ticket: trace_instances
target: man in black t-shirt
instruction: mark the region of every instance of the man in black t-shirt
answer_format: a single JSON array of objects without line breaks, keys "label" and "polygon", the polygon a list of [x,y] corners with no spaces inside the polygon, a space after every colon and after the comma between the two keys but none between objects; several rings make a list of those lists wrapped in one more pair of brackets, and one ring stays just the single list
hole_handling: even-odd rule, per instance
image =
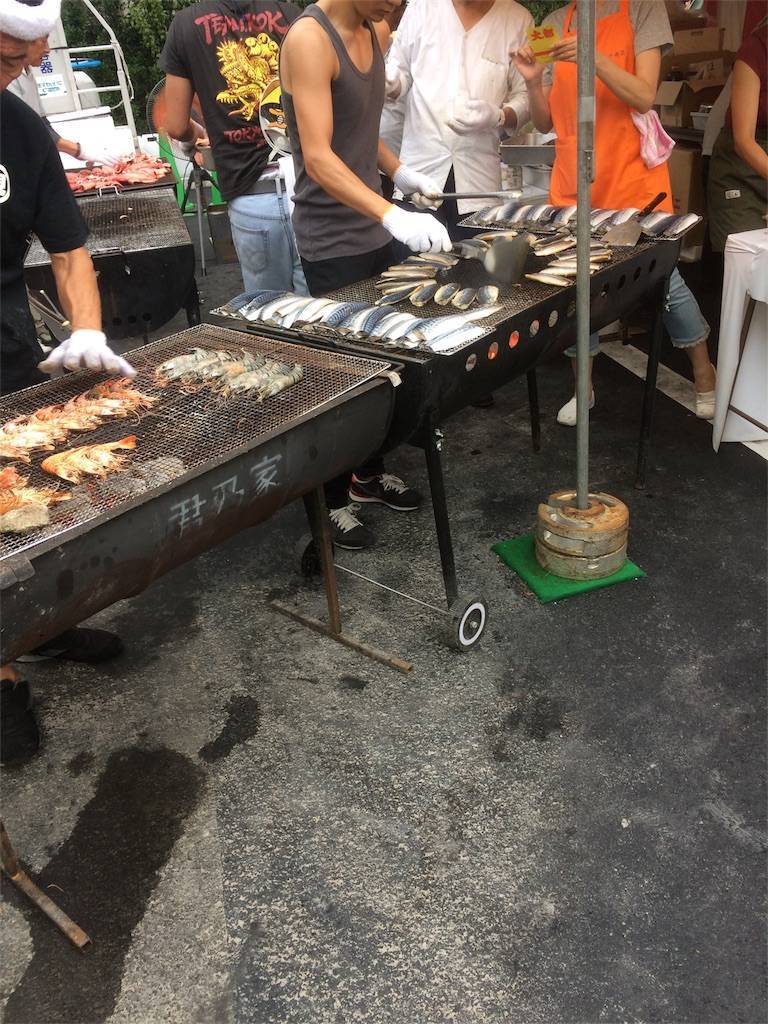
[{"label": "man in black t-shirt", "polygon": [[[31,46],[52,30],[59,16],[59,0],[0,0],[0,387],[5,394],[47,379],[42,370],[85,367],[133,376],[132,367],[108,348],[101,326],[101,306],[94,266],[84,245],[88,231],[67,181],[57,150],[41,118],[15,96],[4,91],[26,65]],[[72,326],[72,334],[41,363],[43,356],[27,301],[23,270],[29,235],[34,231],[50,254],[60,303]],[[10,665],[0,667],[0,763],[22,762],[33,754],[40,742],[28,684],[19,681]],[[35,660],[56,657],[93,663],[112,657],[123,649],[119,637],[101,630],[75,629],[67,631],[27,657]]]},{"label": "man in black t-shirt", "polygon": [[202,128],[190,119],[193,97],[197,95],[216,166],[220,191],[227,202],[234,243],[241,266],[245,290],[278,289],[308,294],[294,238],[284,180],[276,163],[270,163],[270,147],[259,124],[259,107],[266,86],[279,77],[279,49],[289,26],[301,13],[296,4],[274,0],[204,0],[178,12],[171,23],[160,63],[166,74],[163,127],[191,158]]}]

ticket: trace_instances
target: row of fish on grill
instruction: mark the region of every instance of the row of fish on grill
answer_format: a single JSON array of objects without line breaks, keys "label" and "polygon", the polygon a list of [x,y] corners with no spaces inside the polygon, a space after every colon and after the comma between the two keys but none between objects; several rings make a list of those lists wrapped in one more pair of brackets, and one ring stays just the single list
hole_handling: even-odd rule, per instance
[{"label": "row of fish on grill", "polygon": [[[575,226],[577,206],[560,207],[547,204],[527,204],[514,200],[480,210],[464,223],[480,226],[515,227],[550,231]],[[702,218],[695,214],[682,215],[655,212],[648,215],[640,221],[641,230],[647,237],[677,239],[701,222]],[[638,208],[618,209],[596,209],[592,211],[590,222],[593,233],[600,234],[612,227],[626,222],[639,212]]]},{"label": "row of fish on grill", "polygon": [[[377,304],[296,296],[292,293],[262,291],[240,295],[215,311],[217,315],[233,317],[254,324],[260,323],[285,329],[300,328],[303,333],[315,333],[327,336],[342,336],[352,340],[369,340],[387,347],[410,349],[422,349],[438,353],[452,351],[469,344],[485,332],[477,323],[498,312],[502,307],[498,305],[482,305],[471,309],[455,305],[456,312],[442,317],[422,317],[402,309],[392,309],[393,305],[408,296]],[[417,278],[409,278],[410,291],[417,291]]]},{"label": "row of fish on grill", "polygon": [[499,301],[499,288],[491,283],[478,288],[468,287],[451,280],[438,280],[438,274],[446,274],[449,278],[452,268],[462,259],[482,259],[489,246],[487,242],[466,241],[454,244],[453,253],[420,254],[407,257],[402,263],[396,264],[383,271],[374,284],[375,289],[380,293],[375,306],[385,306],[408,302],[417,308],[425,307],[430,301],[442,307],[450,307],[464,311],[474,306],[493,306]]},{"label": "row of fish on grill", "polygon": [[[555,257],[544,267],[526,275],[526,279],[550,286],[565,287],[572,285],[578,273],[577,254],[577,239],[566,229],[554,236],[538,238],[533,250],[535,256],[541,258]],[[590,275],[598,271],[603,265],[612,261],[613,255],[611,249],[597,240],[590,240],[589,271]]]}]

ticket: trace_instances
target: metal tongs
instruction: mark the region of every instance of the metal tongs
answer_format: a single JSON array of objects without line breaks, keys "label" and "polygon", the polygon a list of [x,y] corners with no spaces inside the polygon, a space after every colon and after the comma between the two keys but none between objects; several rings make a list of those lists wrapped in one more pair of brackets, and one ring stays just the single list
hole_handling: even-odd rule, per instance
[{"label": "metal tongs", "polygon": [[479,199],[486,198],[490,199],[509,200],[520,198],[522,194],[521,190],[509,190],[505,191],[462,192],[446,192],[438,193],[433,196],[424,197],[442,201],[446,199],[455,199],[459,200],[470,199]]}]

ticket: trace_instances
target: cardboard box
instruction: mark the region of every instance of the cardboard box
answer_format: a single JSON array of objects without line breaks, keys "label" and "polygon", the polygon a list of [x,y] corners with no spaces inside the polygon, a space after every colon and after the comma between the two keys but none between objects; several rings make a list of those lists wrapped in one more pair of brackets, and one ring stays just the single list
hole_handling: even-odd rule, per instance
[{"label": "cardboard box", "polygon": [[725,32],[724,28],[712,27],[679,30],[674,32],[674,54],[679,55],[697,54],[711,51],[720,51],[723,47]]},{"label": "cardboard box", "polygon": [[661,83],[657,92],[656,103],[662,124],[668,127],[688,128],[692,126],[691,113],[698,110],[702,104],[713,104],[721,92],[726,79],[722,78],[717,80],[707,80],[688,82],[665,81]]},{"label": "cardboard box", "polygon": [[730,73],[735,55],[729,51],[711,52],[685,56],[669,55],[662,60],[661,79],[655,102],[662,124],[670,127],[691,128],[691,112],[698,110],[700,106],[713,104],[722,90]]},{"label": "cardboard box", "polygon": [[[672,151],[668,164],[671,186],[674,214],[694,213],[706,217],[706,193],[704,184],[702,155],[699,149],[682,146],[678,143]],[[703,245],[707,223],[703,222],[685,236],[685,248]]]}]

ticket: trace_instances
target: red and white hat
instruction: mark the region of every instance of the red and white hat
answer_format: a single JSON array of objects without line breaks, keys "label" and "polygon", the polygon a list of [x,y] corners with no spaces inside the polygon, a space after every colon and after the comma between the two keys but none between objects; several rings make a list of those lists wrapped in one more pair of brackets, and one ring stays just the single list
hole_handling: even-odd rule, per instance
[{"label": "red and white hat", "polygon": [[0,32],[17,39],[29,41],[46,36],[53,30],[60,17],[61,0],[0,0]]}]

